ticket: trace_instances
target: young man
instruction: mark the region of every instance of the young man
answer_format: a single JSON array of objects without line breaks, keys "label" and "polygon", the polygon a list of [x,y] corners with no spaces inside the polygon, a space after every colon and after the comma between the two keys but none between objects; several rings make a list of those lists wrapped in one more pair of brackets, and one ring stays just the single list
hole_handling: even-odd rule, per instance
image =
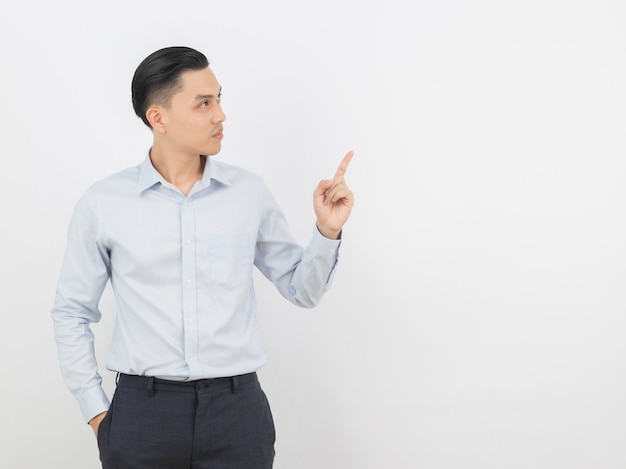
[{"label": "young man", "polygon": [[[256,322],[256,310],[251,267],[256,266],[290,302],[303,307],[314,307],[329,287],[337,261],[340,234],[355,200],[343,177],[353,152],[347,153],[333,179],[321,181],[314,191],[316,226],[306,250],[294,242],[279,207],[260,178],[239,168],[215,161],[210,156],[220,152],[225,117],[220,104],[221,87],[203,54],[187,47],[170,47],[152,53],[138,66],[132,82],[132,98],[135,112],[153,132],[153,145],[142,163],[98,182],[88,189],[75,207],[52,315],[62,374],[97,437],[103,468],[214,468],[260,469],[273,467],[275,433],[270,408],[255,373],[266,361]],[[90,324],[101,319],[98,303],[109,279],[114,290],[117,316],[106,368],[119,373],[117,386],[111,404],[103,390],[97,367]]]}]

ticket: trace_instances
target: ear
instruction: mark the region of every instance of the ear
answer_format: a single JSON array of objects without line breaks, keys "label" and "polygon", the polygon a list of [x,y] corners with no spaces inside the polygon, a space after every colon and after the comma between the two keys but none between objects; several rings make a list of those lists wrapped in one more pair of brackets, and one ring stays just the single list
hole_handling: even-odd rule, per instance
[{"label": "ear", "polygon": [[156,132],[161,133],[165,133],[166,128],[163,110],[160,106],[156,105],[151,105],[146,111],[146,117],[152,128]]}]

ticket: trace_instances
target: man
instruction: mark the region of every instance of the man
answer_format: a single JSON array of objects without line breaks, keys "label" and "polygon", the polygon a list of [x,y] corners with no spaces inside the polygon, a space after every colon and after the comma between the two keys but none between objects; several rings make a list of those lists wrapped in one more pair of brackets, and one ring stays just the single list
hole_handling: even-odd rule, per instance
[{"label": "man", "polygon": [[[77,203],[69,229],[68,242],[52,314],[62,374],[97,437],[103,468],[272,468],[274,456],[274,427],[268,402],[254,373],[267,361],[258,332],[252,275],[254,264],[290,302],[303,307],[315,307],[330,284],[337,261],[340,234],[355,200],[343,177],[353,152],[346,154],[333,179],[321,181],[314,191],[315,229],[306,250],[294,242],[279,207],[260,178],[240,168],[218,162],[211,157],[220,151],[225,118],[220,101],[221,87],[203,54],[187,47],[170,47],[153,52],[138,67],[132,81],[132,99],[135,112],[153,132],[153,144],[144,162],[93,184]],[[117,386],[111,404],[103,390],[97,367],[90,324],[101,319],[98,302],[109,279],[114,290],[117,317],[106,368],[118,373]]]}]

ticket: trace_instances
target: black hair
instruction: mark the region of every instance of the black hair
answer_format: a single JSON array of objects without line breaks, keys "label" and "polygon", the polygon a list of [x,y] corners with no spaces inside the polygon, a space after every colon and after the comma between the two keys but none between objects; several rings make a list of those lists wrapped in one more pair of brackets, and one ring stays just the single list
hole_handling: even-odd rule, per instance
[{"label": "black hair", "polygon": [[181,87],[180,75],[185,71],[192,70],[200,70],[208,67],[209,63],[205,55],[189,47],[176,46],[164,48],[156,51],[145,58],[137,68],[133,77],[131,88],[132,100],[134,111],[150,129],[150,124],[146,117],[146,112],[150,105],[156,103],[168,106],[171,95]]}]

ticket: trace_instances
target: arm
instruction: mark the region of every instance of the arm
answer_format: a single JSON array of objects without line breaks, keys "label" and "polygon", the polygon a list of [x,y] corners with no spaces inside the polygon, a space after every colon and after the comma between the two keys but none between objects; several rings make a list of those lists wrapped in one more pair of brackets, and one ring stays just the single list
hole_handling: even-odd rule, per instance
[{"label": "arm", "polygon": [[262,220],[259,232],[255,260],[255,264],[259,269],[276,287],[283,296],[296,305],[309,308],[317,305],[331,284],[338,258],[341,230],[350,213],[355,198],[347,187],[343,175],[352,156],[351,152],[346,155],[333,179],[328,181],[321,181],[314,192],[314,206],[317,217],[317,224],[308,247],[304,249],[294,242],[286,221],[277,204],[267,189],[263,197]]},{"label": "arm", "polygon": [[90,324],[99,321],[101,317],[98,304],[109,277],[110,267],[108,254],[98,242],[99,223],[95,198],[91,190],[77,203],[69,229],[67,246],[58,283],[55,303],[51,312],[61,371],[66,384],[74,396],[78,401],[86,421],[108,409],[109,402],[101,386],[101,378],[98,373]]}]

